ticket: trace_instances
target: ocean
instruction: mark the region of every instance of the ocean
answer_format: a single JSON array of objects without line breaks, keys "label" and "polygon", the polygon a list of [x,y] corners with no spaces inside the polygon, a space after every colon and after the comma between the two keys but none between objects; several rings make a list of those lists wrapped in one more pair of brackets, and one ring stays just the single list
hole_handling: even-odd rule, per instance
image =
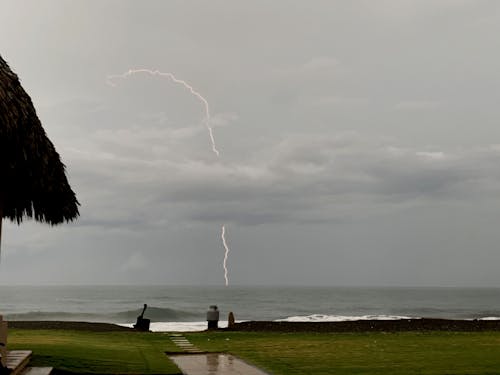
[{"label": "ocean", "polygon": [[209,305],[217,305],[221,313],[221,326],[225,326],[228,312],[233,311],[237,321],[252,320],[317,321],[339,321],[369,319],[431,318],[466,319],[500,319],[500,288],[415,288],[337,287],[252,287],[142,286],[0,286],[0,311],[7,320],[52,320],[106,322],[132,326],[145,303],[149,304],[144,317],[151,319],[153,331],[191,331],[206,329],[205,315]]}]

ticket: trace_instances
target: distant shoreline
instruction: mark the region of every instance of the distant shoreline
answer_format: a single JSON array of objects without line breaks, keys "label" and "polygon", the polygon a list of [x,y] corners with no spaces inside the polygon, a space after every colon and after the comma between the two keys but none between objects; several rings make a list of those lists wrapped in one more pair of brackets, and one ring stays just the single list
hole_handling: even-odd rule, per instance
[{"label": "distant shoreline", "polygon": [[[469,332],[492,331],[500,331],[500,320],[462,320],[440,319],[424,318],[420,319],[380,320],[367,320],[332,322],[307,322],[263,321],[249,321],[238,323],[232,328],[221,328],[220,331],[275,332],[292,332],[345,333],[370,332],[394,332],[417,331],[452,331]],[[121,331],[126,332],[135,332],[134,329],[110,323],[77,322],[67,321],[9,321],[9,328],[15,329],[50,330],[71,330],[101,332]]]}]

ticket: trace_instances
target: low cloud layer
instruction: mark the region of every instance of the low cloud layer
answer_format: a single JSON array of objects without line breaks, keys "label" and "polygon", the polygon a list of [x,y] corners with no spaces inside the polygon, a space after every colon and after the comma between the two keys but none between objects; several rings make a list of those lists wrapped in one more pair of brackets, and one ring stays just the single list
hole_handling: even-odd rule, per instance
[{"label": "low cloud layer", "polygon": [[[352,133],[325,136],[309,134],[295,135],[280,139],[270,148],[262,150],[250,160],[224,161],[224,155],[216,159],[206,151],[201,159],[184,147],[181,156],[176,152],[169,152],[169,144],[177,141],[170,130],[136,129],[131,131],[99,132],[90,138],[95,150],[89,154],[77,149],[67,150],[66,154],[71,163],[75,183],[84,185],[89,198],[83,196],[83,224],[119,226],[135,225],[138,217],[145,221],[143,225],[154,225],[157,220],[182,222],[190,220],[243,225],[257,225],[275,222],[296,223],[349,219],[363,213],[363,207],[378,207],[383,210],[397,209],[401,205],[416,205],[436,201],[455,201],[485,198],[498,193],[500,177],[497,166],[500,161],[500,150],[495,146],[462,150],[426,150],[400,146],[395,140],[373,139]],[[107,147],[118,139],[120,148]],[[125,150],[140,150],[133,155]],[[201,134],[197,131],[191,131],[193,137]]]}]

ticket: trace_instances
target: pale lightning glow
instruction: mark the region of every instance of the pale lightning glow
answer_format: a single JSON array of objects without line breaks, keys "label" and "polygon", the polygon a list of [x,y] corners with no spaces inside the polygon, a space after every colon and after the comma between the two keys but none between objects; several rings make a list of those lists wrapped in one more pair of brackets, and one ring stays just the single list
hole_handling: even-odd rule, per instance
[{"label": "pale lightning glow", "polygon": [[227,286],[229,285],[228,272],[227,263],[228,257],[230,250],[228,245],[227,244],[225,236],[225,225],[222,225],[222,229],[221,236],[222,241],[225,251],[224,259],[223,264],[224,271],[225,285]]},{"label": "pale lightning glow", "polygon": [[208,131],[211,144],[212,150],[218,157],[220,153],[216,147],[215,137],[214,139],[213,129],[210,124],[210,110],[208,101],[196,90],[189,84],[186,81],[179,79],[169,72],[162,72],[158,70],[140,69],[129,69],[128,71],[122,74],[116,75],[111,75],[107,76],[106,82],[111,86],[116,87],[114,80],[119,79],[124,79],[133,75],[143,73],[148,74],[153,76],[157,76],[164,77],[169,79],[173,82],[181,85],[188,89],[192,95],[196,97],[204,106],[205,116],[204,123]]}]

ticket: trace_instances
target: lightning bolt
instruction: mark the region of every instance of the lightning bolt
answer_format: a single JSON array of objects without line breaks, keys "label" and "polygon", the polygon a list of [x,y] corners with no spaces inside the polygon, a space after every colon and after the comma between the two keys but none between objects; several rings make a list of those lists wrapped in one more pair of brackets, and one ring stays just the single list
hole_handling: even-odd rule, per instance
[{"label": "lightning bolt", "polygon": [[[114,82],[119,79],[124,79],[137,74],[146,74],[166,78],[175,83],[181,85],[186,89],[203,104],[205,115],[204,124],[208,131],[209,137],[211,144],[212,151],[219,157],[220,153],[217,148],[213,132],[213,129],[210,124],[211,117],[209,103],[196,89],[187,82],[178,78],[173,74],[169,72],[162,72],[158,70],[142,69],[130,69],[123,74],[113,75],[108,75],[106,78],[106,83],[114,88],[118,85]],[[223,263],[225,283],[227,287],[229,284],[227,262],[230,250],[225,237],[225,225],[222,225],[221,232],[221,238],[225,251]]]},{"label": "lightning bolt", "polygon": [[210,125],[210,110],[208,101],[195,89],[189,84],[186,81],[179,79],[173,74],[169,72],[162,72],[158,70],[140,69],[129,69],[128,71],[122,74],[116,75],[108,75],[106,80],[107,84],[113,87],[117,86],[114,81],[117,79],[125,79],[133,75],[144,73],[153,76],[158,76],[170,79],[173,82],[181,85],[185,88],[202,103],[204,107],[205,115],[204,124],[208,131],[212,150],[217,156],[221,155],[216,147],[216,144],[213,132],[213,129]]},{"label": "lightning bolt", "polygon": [[228,257],[230,250],[225,237],[226,232],[225,227],[225,225],[222,225],[221,237],[225,252],[223,263],[224,272],[225,284],[227,286],[229,285],[228,272],[227,263]]}]

